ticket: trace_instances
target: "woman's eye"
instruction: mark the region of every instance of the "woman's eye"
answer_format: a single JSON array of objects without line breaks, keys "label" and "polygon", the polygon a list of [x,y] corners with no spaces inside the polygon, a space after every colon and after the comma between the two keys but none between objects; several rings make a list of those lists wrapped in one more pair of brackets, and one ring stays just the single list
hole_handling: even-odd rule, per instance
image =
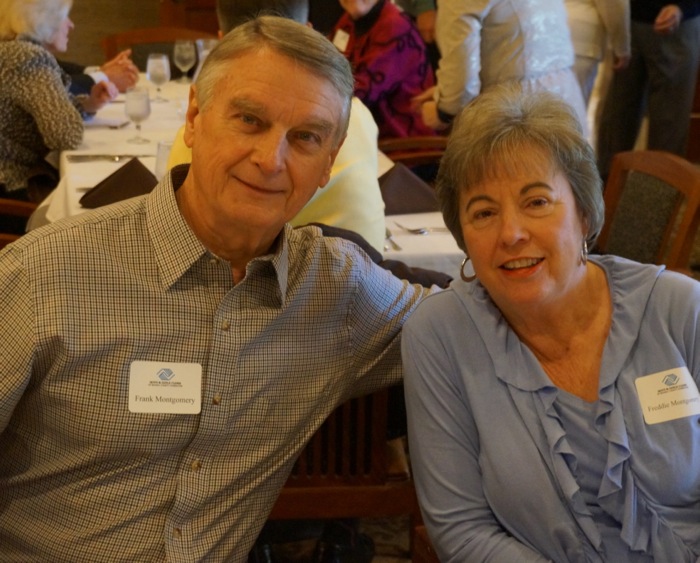
[{"label": "woman's eye", "polygon": [[477,210],[473,213],[472,217],[474,221],[484,220],[490,218],[493,214],[492,210],[487,209],[483,209],[481,210]]}]

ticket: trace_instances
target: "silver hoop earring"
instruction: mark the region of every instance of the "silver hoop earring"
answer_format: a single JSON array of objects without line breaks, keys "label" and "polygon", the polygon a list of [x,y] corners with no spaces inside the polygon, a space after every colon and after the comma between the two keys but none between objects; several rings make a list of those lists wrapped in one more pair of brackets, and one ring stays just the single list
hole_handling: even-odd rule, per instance
[{"label": "silver hoop earring", "polygon": [[460,271],[460,276],[462,280],[468,283],[472,282],[477,278],[476,274],[474,274],[470,276],[465,275],[464,270],[465,266],[467,265],[470,260],[469,256],[465,256],[461,264]]},{"label": "silver hoop earring", "polygon": [[588,250],[587,241],[584,239],[583,241],[580,258],[581,262],[581,264],[585,266],[587,262],[588,258],[589,251]]}]

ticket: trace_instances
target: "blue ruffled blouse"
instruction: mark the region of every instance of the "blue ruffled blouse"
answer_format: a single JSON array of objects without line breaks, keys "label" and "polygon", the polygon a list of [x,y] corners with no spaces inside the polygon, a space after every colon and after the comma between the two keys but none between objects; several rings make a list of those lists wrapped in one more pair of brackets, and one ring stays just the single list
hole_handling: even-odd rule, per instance
[{"label": "blue ruffled blouse", "polygon": [[[412,464],[425,520],[442,561],[542,561],[581,562],[610,561],[604,540],[573,472],[575,456],[555,404],[560,392],[551,382],[530,350],[519,340],[480,284],[456,282],[451,289],[426,299],[407,322],[402,336]],[[612,323],[602,359],[598,400],[593,410],[594,430],[603,441],[607,452],[597,492],[597,505],[619,526],[620,541],[643,560],[677,563],[700,561],[700,414],[647,425],[634,380],[666,370],[687,367],[696,386],[700,380],[700,284],[688,277],[611,256],[595,256],[590,259],[606,271],[613,304]]]}]

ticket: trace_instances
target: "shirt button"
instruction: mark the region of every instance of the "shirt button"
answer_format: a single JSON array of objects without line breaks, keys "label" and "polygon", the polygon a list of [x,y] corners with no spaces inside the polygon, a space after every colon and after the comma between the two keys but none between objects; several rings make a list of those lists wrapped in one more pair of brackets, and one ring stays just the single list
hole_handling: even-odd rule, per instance
[{"label": "shirt button", "polygon": [[222,322],[221,326],[221,330],[226,331],[228,331],[229,330],[231,325],[230,322],[231,321],[226,320]]},{"label": "shirt button", "polygon": [[211,258],[210,257],[209,262],[212,265],[216,265],[218,262],[219,261],[215,258]]},{"label": "shirt button", "polygon": [[182,532],[180,528],[174,528],[173,531],[173,537],[176,539],[181,539],[182,537]]},{"label": "shirt button", "polygon": [[191,470],[194,472],[198,472],[202,467],[202,462],[199,460],[195,460],[191,465]]},{"label": "shirt button", "polygon": [[213,396],[212,400],[212,404],[215,405],[220,405],[221,401],[221,395],[219,394],[217,394]]}]

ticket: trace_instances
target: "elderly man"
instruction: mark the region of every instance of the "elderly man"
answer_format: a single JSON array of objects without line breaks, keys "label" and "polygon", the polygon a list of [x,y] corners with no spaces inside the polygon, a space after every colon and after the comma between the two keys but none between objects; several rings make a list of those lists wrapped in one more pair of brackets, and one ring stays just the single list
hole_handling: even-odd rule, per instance
[{"label": "elderly man", "polygon": [[0,561],[244,561],[300,449],[334,407],[346,400],[400,380],[399,338],[401,326],[427,290],[401,281],[371,262],[353,243],[323,235],[315,226],[293,230],[287,223],[327,178],[346,131],[353,85],[349,64],[331,43],[310,28],[283,18],[261,17],[234,29],[210,54],[192,90],[184,139],[192,149],[192,165],[175,169],[149,194],[39,229],[0,253],[2,372],[0,384]]},{"label": "elderly man", "polygon": [[[349,230],[359,234],[377,251],[382,252],[386,234],[385,229],[384,206],[378,179],[378,128],[370,111],[358,98],[353,97],[346,139],[338,154],[331,171],[329,180],[323,189],[317,189],[308,202],[289,222],[293,227],[313,223],[320,223]],[[216,7],[220,37],[237,26],[262,13],[268,13],[286,17],[303,24],[307,24],[309,11],[309,0],[217,0]],[[190,163],[192,153],[184,143],[184,127],[176,135],[168,163],[169,167],[183,163]]]}]

